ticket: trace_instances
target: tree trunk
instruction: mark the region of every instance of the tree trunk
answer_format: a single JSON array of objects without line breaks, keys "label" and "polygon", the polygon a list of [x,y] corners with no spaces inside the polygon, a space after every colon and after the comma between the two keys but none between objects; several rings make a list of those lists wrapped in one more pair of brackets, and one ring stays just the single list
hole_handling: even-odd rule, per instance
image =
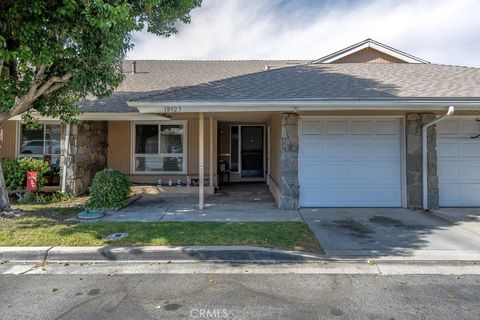
[{"label": "tree trunk", "polygon": [[10,211],[10,205],[8,193],[5,182],[3,172],[1,161],[0,162],[0,212],[3,211]]}]

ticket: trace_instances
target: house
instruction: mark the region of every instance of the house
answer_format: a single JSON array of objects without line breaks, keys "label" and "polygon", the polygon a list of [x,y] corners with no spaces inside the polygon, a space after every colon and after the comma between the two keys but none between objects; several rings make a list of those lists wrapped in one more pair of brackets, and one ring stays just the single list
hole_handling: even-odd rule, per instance
[{"label": "house", "polygon": [[96,171],[106,167],[123,171],[138,185],[156,185],[159,180],[201,185],[191,190],[201,193],[213,193],[220,180],[228,178],[219,171],[218,161],[224,161],[230,169],[230,181],[266,182],[280,209],[294,209],[300,207],[387,207],[434,208],[441,206],[480,206],[480,69],[467,67],[433,64],[373,40],[369,39],[314,61],[269,60],[229,61],[124,61],[125,81],[111,97],[99,100],[93,99],[81,102],[80,124],[69,128],[52,119],[42,119],[43,129],[29,131],[17,117],[9,120],[5,128],[0,157],[43,156],[50,157],[57,171],[61,171],[61,154],[65,145],[70,144],[65,169],[65,187],[74,194],[85,193]]}]

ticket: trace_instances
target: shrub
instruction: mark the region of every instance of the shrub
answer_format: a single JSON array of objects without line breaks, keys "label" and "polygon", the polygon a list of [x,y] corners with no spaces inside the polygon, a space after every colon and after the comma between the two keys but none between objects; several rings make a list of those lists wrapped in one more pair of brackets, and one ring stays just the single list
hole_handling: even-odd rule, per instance
[{"label": "shrub", "polygon": [[132,184],[127,176],[119,171],[108,169],[104,169],[104,170],[97,172],[93,180],[90,190],[90,198],[87,206],[93,208],[104,208],[115,209],[124,206],[128,203]]},{"label": "shrub", "polygon": [[56,203],[70,200],[73,198],[67,194],[60,192],[55,192],[50,194],[38,192],[25,192],[19,199],[19,204],[43,204]]},{"label": "shrub", "polygon": [[26,176],[27,172],[32,171],[37,172],[38,176],[37,187],[39,188],[47,181],[43,176],[51,170],[49,163],[42,160],[31,158],[21,158],[19,159],[5,159],[2,165],[3,169],[6,186],[8,191],[21,190],[25,190],[26,186]]}]

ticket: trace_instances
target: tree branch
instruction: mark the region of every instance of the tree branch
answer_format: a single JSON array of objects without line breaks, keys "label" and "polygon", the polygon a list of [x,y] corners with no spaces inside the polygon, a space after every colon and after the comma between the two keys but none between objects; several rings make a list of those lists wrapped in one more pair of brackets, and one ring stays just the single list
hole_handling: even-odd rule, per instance
[{"label": "tree branch", "polygon": [[0,114],[0,121],[6,120],[14,116],[19,115],[27,111],[31,108],[34,102],[42,96],[49,94],[65,86],[72,77],[71,73],[67,73],[62,76],[53,76],[48,79],[44,84],[40,86],[41,77],[45,71],[45,67],[41,66],[37,71],[31,87],[27,93],[21,97],[17,97],[14,107],[7,113]]},{"label": "tree branch", "polygon": [[67,82],[58,82],[53,85],[47,90],[42,94],[45,96],[46,96],[55,91],[61,88],[67,84]]},{"label": "tree branch", "polygon": [[53,76],[44,84],[37,90],[37,92],[33,98],[33,101],[37,99],[48,91],[49,94],[55,90],[49,90],[53,85],[61,83],[62,85],[55,89],[56,90],[59,88],[63,87],[70,79],[72,74],[68,73],[64,75],[60,77],[61,76]]}]

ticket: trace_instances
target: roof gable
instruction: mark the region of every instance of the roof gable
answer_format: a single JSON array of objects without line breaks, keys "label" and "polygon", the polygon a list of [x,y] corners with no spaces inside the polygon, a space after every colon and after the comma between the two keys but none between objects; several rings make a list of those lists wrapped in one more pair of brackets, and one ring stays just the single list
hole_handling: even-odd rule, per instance
[{"label": "roof gable", "polygon": [[[380,62],[403,63],[420,63],[425,64],[429,62],[401,51],[371,39],[367,39],[363,41],[338,51],[314,61],[313,62],[314,64],[319,63],[332,63],[361,62]],[[362,61],[367,60],[369,61]]]}]

